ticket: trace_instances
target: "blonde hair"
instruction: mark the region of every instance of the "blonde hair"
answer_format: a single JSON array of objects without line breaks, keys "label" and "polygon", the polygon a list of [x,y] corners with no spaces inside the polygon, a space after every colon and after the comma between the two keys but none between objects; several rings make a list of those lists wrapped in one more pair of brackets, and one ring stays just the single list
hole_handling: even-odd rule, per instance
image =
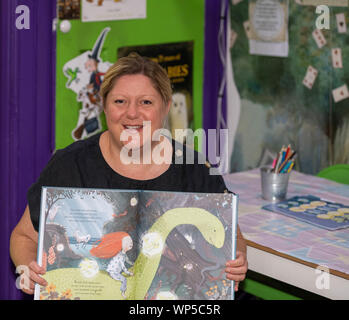
[{"label": "blonde hair", "polygon": [[105,107],[106,98],[116,82],[119,78],[125,75],[130,75],[141,74],[147,76],[151,80],[154,87],[159,93],[163,101],[165,106],[171,101],[172,93],[171,83],[165,70],[157,63],[146,57],[143,57],[133,51],[128,56],[118,59],[116,63],[110,67],[104,77],[100,90],[100,94],[103,100],[103,104]]}]

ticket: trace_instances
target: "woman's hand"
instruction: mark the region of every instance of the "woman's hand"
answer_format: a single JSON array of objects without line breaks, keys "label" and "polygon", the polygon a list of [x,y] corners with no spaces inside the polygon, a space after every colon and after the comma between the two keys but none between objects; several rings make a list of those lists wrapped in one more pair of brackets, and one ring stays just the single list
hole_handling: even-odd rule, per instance
[{"label": "woman's hand", "polygon": [[45,268],[38,265],[36,261],[31,261],[28,266],[25,266],[25,268],[20,268],[23,272],[20,277],[18,285],[19,287],[24,293],[29,294],[34,294],[35,285],[36,283],[42,286],[47,286],[47,281],[39,275],[42,275],[46,273],[46,269]]},{"label": "woman's hand", "polygon": [[234,290],[236,291],[238,290],[239,282],[243,281],[245,279],[247,270],[248,270],[248,265],[247,258],[245,253],[240,251],[237,251],[236,255],[236,259],[234,260],[227,261],[225,270],[227,279],[235,281],[235,286]]}]

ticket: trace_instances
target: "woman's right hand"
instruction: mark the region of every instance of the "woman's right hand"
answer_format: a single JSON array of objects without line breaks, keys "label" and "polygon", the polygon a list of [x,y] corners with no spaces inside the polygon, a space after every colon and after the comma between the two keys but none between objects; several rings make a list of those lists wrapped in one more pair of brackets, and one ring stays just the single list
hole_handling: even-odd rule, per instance
[{"label": "woman's right hand", "polygon": [[46,286],[48,285],[47,281],[43,278],[40,276],[45,274],[46,272],[46,268],[42,266],[39,266],[36,261],[31,261],[28,266],[25,266],[25,268],[21,268],[22,273],[20,277],[18,286],[24,293],[29,294],[34,294],[35,285],[36,283],[42,286]]}]

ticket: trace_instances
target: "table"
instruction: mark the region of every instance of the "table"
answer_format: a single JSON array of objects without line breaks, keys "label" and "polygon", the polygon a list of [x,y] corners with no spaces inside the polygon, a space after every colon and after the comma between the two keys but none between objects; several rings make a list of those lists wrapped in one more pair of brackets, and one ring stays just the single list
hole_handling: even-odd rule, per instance
[{"label": "table", "polygon": [[[261,198],[260,173],[258,168],[253,170],[225,175],[224,179],[228,188],[239,195],[239,226],[247,242],[247,256],[250,270],[297,287],[331,299],[349,299],[349,228],[333,231],[329,231],[295,219],[275,213],[260,208],[270,202]],[[349,205],[349,185],[340,184],[318,177],[292,171],[289,182],[287,198],[299,195],[314,195],[326,200]]]}]

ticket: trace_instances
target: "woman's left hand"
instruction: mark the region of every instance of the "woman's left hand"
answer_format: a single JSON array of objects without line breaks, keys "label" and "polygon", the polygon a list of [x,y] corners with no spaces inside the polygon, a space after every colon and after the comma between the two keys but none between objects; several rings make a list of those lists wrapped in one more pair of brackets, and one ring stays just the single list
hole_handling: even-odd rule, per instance
[{"label": "woman's left hand", "polygon": [[248,264],[247,260],[246,253],[239,251],[237,251],[235,260],[231,260],[227,261],[225,270],[227,279],[235,281],[235,286],[234,290],[236,291],[238,290],[239,282],[243,281],[245,279],[247,270],[248,270]]}]

